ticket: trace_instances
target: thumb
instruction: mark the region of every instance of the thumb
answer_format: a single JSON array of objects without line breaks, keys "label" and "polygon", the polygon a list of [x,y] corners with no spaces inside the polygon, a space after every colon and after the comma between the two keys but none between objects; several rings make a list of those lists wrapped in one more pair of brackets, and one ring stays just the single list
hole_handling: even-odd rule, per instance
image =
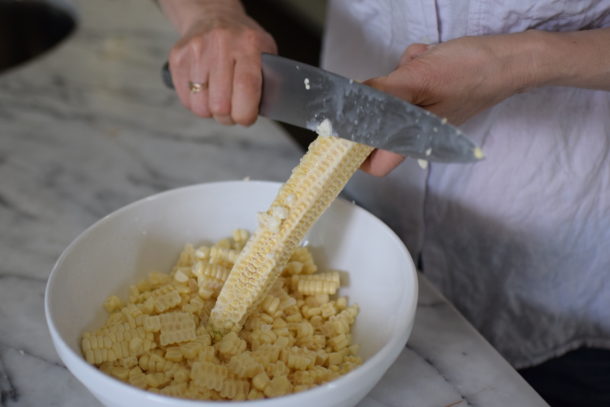
[{"label": "thumb", "polygon": [[381,76],[379,77],[374,77],[362,82],[363,84],[384,92],[387,92],[388,86],[387,81],[388,83],[388,77],[386,76]]},{"label": "thumb", "polygon": [[363,82],[366,85],[409,102],[414,103],[415,96],[408,83],[403,80],[394,72],[388,74],[390,75],[373,78]]}]

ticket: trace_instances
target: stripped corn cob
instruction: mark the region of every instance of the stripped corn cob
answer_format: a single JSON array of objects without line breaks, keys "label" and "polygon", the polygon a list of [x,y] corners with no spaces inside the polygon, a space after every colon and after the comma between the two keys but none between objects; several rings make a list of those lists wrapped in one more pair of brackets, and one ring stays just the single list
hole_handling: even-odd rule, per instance
[{"label": "stripped corn cob", "polygon": [[262,214],[259,219],[259,228],[248,242],[237,259],[212,311],[209,322],[215,331],[222,333],[240,329],[249,312],[257,306],[273,283],[283,270],[290,257],[310,227],[337,196],[349,179],[369,154],[373,148],[338,138],[320,136],[310,145],[309,150],[283,186],[268,211]]}]

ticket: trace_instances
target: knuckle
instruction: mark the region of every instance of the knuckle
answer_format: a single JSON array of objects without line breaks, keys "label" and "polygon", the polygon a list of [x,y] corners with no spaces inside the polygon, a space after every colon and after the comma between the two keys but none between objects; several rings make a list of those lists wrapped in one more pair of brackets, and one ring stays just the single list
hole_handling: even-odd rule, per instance
[{"label": "knuckle", "polygon": [[257,116],[255,113],[239,112],[235,112],[232,116],[234,122],[240,125],[245,126],[249,126],[255,123]]},{"label": "knuckle", "polygon": [[201,36],[196,36],[191,39],[188,43],[188,48],[189,52],[193,55],[201,55],[205,50],[205,41],[203,37]]},{"label": "knuckle", "polygon": [[195,105],[197,106],[192,106],[191,109],[196,115],[204,118],[208,118],[211,117],[210,111],[203,105]]},{"label": "knuckle", "polygon": [[210,31],[208,35],[210,42],[217,46],[222,46],[228,43],[232,35],[231,31],[226,28],[217,28],[211,31]]},{"label": "knuckle", "polygon": [[216,98],[210,98],[209,109],[214,116],[227,116],[231,113],[231,109],[230,102],[227,97],[218,97]]},{"label": "knuckle", "polygon": [[175,66],[180,65],[184,58],[184,49],[180,47],[176,46],[170,50],[169,56],[169,60],[170,66]]},{"label": "knuckle", "polygon": [[262,51],[276,53],[276,48],[275,43],[273,39],[270,35],[265,32],[259,30],[253,29],[248,29],[242,33],[240,39],[242,43],[249,50],[257,54]]},{"label": "knuckle", "polygon": [[245,92],[252,93],[258,91],[258,90],[262,84],[262,78],[260,72],[253,69],[248,69],[240,74],[239,78],[235,82],[235,86],[238,92]]},{"label": "knuckle", "polygon": [[428,48],[428,45],[423,43],[414,43],[410,45],[409,45],[406,50],[407,53],[412,54],[420,53]]},{"label": "knuckle", "polygon": [[252,29],[247,29],[249,30],[244,31],[241,36],[241,40],[245,42],[247,44],[254,45],[258,45],[262,42],[260,33],[259,32]]}]

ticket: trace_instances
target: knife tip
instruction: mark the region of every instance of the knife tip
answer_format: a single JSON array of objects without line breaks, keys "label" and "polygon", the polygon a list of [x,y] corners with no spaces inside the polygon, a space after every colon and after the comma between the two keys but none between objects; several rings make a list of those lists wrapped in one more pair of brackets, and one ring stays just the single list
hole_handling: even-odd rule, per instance
[{"label": "knife tip", "polygon": [[481,160],[486,157],[483,151],[480,147],[475,147],[475,148],[473,151],[473,155],[477,160]]}]

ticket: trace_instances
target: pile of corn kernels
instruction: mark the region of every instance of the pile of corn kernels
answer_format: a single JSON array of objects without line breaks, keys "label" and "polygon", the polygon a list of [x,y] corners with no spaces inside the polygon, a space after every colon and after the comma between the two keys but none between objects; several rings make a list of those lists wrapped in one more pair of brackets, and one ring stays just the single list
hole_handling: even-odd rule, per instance
[{"label": "pile of corn kernels", "polygon": [[347,298],[335,296],[340,285],[340,272],[331,270],[319,273],[309,249],[302,247],[296,250],[279,278],[239,332],[231,332],[223,336],[207,331],[206,324],[211,311],[235,260],[249,237],[249,232],[239,229],[232,236],[211,246],[194,247],[187,244],[170,273],[153,272],[144,280],[130,287],[130,297],[124,301],[115,296],[109,296],[104,305],[109,314],[105,324],[100,328],[83,334],[81,345],[86,360],[110,375],[140,388],[166,395],[192,399],[215,400],[250,400],[280,396],[305,390],[332,380],[350,371],[362,363],[357,354],[357,346],[351,344],[351,329],[359,310],[356,305],[348,306]]}]

